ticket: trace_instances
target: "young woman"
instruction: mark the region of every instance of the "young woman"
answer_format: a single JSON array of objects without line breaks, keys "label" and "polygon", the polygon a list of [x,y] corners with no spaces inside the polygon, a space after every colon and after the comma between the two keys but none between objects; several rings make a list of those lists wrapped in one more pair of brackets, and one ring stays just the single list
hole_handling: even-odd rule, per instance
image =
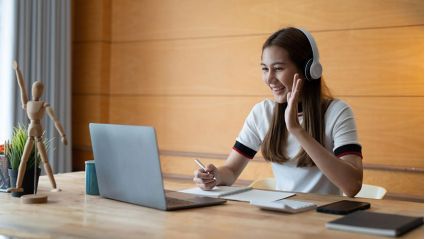
[{"label": "young woman", "polygon": [[232,185],[248,163],[260,149],[265,159],[271,163],[276,181],[276,189],[285,191],[330,194],[339,194],[344,193],[350,197],[354,197],[361,188],[363,175],[361,146],[358,141],[356,128],[352,111],[348,105],[342,101],[331,97],[321,77],[322,70],[316,45],[313,38],[309,32],[295,28],[284,28],[271,35],[265,42],[262,49],[261,64],[263,81],[271,90],[275,100],[265,100],[255,105],[246,119],[243,127],[230,154],[222,167],[217,168],[211,164],[207,166],[206,170],[200,169],[195,171],[194,182],[202,189],[209,190],[218,185]]}]

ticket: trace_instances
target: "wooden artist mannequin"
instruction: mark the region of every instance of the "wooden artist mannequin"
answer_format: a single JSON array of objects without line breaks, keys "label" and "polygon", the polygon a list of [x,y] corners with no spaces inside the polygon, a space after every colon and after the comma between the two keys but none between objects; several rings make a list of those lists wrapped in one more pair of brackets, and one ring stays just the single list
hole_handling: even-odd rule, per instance
[{"label": "wooden artist mannequin", "polygon": [[61,136],[61,141],[67,146],[67,141],[64,130],[61,124],[58,120],[52,107],[46,102],[40,100],[43,93],[44,85],[39,81],[34,82],[32,86],[32,100],[28,100],[26,89],[20,69],[15,60],[13,67],[16,73],[17,79],[21,94],[22,108],[25,110],[30,121],[28,128],[28,137],[25,145],[24,150],[19,167],[18,175],[16,184],[16,188],[9,188],[7,192],[22,192],[22,183],[25,173],[28,160],[35,142],[37,148],[44,165],[45,172],[47,174],[52,186],[52,191],[60,191],[57,187],[47,156],[46,149],[43,140],[43,129],[41,123],[45,111],[54,122],[56,128]]}]

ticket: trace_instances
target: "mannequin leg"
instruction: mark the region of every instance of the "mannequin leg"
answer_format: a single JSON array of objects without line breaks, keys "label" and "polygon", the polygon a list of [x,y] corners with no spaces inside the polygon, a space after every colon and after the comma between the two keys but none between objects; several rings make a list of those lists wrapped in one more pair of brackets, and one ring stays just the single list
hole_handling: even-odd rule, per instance
[{"label": "mannequin leg", "polygon": [[56,183],[53,175],[52,170],[48,161],[46,150],[43,142],[41,137],[36,139],[37,148],[39,151],[40,156],[43,162],[45,171],[51,183],[53,189],[56,189]]},{"label": "mannequin leg", "polygon": [[21,160],[18,171],[18,175],[17,179],[16,186],[15,188],[10,188],[6,191],[11,192],[21,192],[24,190],[20,187],[22,186],[23,178],[25,174],[27,163],[28,160],[31,152],[34,145],[34,138],[32,137],[28,137],[27,141],[24,147],[23,156],[22,154]]}]

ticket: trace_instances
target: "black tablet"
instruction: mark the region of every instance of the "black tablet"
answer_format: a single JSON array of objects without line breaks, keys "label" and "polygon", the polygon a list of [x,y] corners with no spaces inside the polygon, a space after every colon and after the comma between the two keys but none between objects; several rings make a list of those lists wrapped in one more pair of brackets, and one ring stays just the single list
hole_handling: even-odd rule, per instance
[{"label": "black tablet", "polygon": [[353,201],[347,200],[342,200],[340,201],[339,201],[324,205],[316,208],[317,213],[318,212],[334,214],[343,215],[359,210],[362,210],[370,208],[370,203],[366,202]]}]

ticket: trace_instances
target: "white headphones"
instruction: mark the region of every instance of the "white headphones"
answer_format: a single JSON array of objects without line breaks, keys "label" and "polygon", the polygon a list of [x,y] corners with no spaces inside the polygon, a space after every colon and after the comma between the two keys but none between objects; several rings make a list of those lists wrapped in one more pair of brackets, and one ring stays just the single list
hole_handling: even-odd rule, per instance
[{"label": "white headphones", "polygon": [[317,46],[313,37],[309,32],[303,29],[297,28],[308,38],[313,54],[313,58],[308,60],[304,70],[305,76],[306,77],[308,81],[316,80],[320,78],[322,75],[322,66],[320,62],[319,61],[319,53],[317,47]]}]

